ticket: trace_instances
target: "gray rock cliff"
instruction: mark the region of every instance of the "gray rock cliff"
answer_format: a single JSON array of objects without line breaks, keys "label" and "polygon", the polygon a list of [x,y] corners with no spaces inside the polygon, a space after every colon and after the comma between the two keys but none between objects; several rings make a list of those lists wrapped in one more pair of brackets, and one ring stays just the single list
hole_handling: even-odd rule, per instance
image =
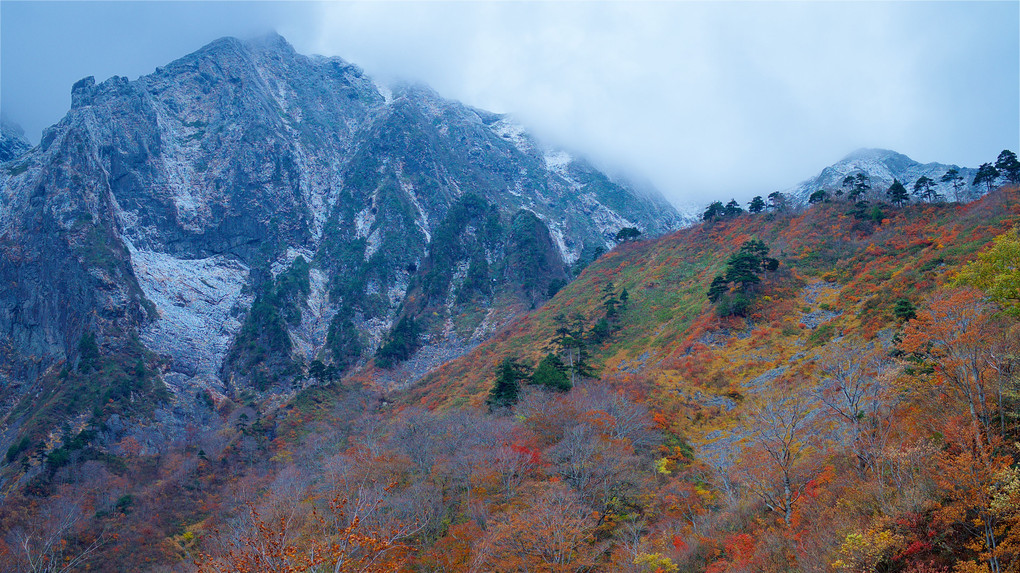
[{"label": "gray rock cliff", "polygon": [[275,35],[256,40],[222,39],[134,81],[116,76],[98,84],[91,76],[73,84],[71,109],[61,121],[44,132],[40,145],[19,155],[18,168],[0,170],[0,340],[0,368],[10,387],[27,384],[51,367],[76,368],[84,338],[93,336],[102,352],[113,353],[139,342],[160,357],[160,376],[175,397],[193,395],[196,389],[228,394],[246,389],[267,390],[311,377],[338,377],[382,356],[389,365],[418,365],[390,376],[396,385],[473,346],[517,315],[543,302],[570,274],[571,267],[609,247],[619,228],[632,225],[653,236],[681,225],[681,217],[663,198],[614,181],[587,162],[539,143],[510,118],[449,101],[422,85],[381,86],[343,59],[299,55],[283,38]]}]

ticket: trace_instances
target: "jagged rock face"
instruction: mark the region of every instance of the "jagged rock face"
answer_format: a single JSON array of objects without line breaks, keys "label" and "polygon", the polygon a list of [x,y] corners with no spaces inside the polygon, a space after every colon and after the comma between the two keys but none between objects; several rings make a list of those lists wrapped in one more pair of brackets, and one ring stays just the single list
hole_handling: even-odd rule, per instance
[{"label": "jagged rock face", "polygon": [[520,312],[542,302],[567,275],[569,266],[607,246],[621,226],[635,226],[652,235],[679,226],[681,217],[663,200],[615,182],[584,161],[542,147],[510,119],[448,101],[423,86],[382,87],[342,59],[300,56],[278,35],[255,41],[219,40],[134,82],[117,76],[99,84],[89,77],[72,86],[72,108],[62,121],[45,132],[39,146],[0,173],[0,356],[9,376],[27,380],[52,364],[71,359],[83,334],[93,332],[104,350],[114,350],[134,335],[165,359],[164,379],[174,390],[257,386],[303,375],[316,359],[340,372],[365,362],[401,316],[418,320],[412,351],[428,346],[468,347]]},{"label": "jagged rock face", "polygon": [[22,156],[31,148],[31,144],[27,140],[21,127],[8,121],[6,118],[0,118],[0,163],[14,160]]},{"label": "jagged rock face", "polygon": [[[975,169],[937,163],[921,164],[900,153],[882,149],[860,149],[850,154],[838,162],[825,168],[815,177],[807,180],[786,192],[802,203],[806,203],[810,194],[820,189],[829,190],[839,190],[846,176],[863,173],[869,177],[874,192],[883,195],[896,178],[909,190],[919,177],[925,176],[935,181],[935,188],[938,193],[949,200],[969,201],[981,196],[985,191],[985,187],[970,185],[976,174]],[[956,168],[965,183],[958,193],[950,183],[940,182],[941,177],[951,168]]]}]

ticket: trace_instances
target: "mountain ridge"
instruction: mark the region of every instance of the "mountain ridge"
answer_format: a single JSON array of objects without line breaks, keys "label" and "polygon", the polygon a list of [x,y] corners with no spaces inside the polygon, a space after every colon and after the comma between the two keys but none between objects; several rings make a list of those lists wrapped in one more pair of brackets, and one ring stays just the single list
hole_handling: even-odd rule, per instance
[{"label": "mountain ridge", "polygon": [[[921,175],[934,180],[936,192],[947,199],[959,201],[969,201],[981,196],[985,191],[984,186],[976,186],[972,184],[976,169],[935,162],[922,164],[901,153],[892,150],[877,148],[861,148],[851,152],[835,163],[823,168],[817,175],[783,191],[801,203],[806,203],[809,195],[821,189],[830,192],[841,190],[844,177],[862,173],[868,176],[873,188],[872,192],[882,194],[897,179],[909,189]],[[950,183],[940,181],[941,177],[951,169],[956,169],[963,180],[963,185],[958,193]]]},{"label": "mountain ridge", "polygon": [[[299,55],[279,34],[253,40],[221,39],[133,81],[116,75],[98,84],[91,76],[74,83],[69,114],[44,132],[40,143],[0,173],[0,278],[17,287],[0,296],[0,356],[5,360],[6,392],[25,396],[38,377],[53,366],[76,369],[82,341],[93,335],[102,353],[131,355],[135,338],[158,357],[147,361],[180,402],[198,390],[221,396],[303,384],[313,363],[325,365],[331,377],[369,363],[373,354],[400,333],[391,332],[404,317],[420,323],[397,363],[433,347],[459,353],[519,313],[544,301],[553,284],[569,279],[570,267],[587,262],[609,247],[621,226],[635,226],[652,235],[677,227],[682,219],[663,198],[629,191],[580,158],[541,145],[512,119],[447,100],[420,83],[384,87],[341,58]],[[476,238],[486,224],[495,233],[490,241]],[[428,305],[406,297],[430,292]]]}]

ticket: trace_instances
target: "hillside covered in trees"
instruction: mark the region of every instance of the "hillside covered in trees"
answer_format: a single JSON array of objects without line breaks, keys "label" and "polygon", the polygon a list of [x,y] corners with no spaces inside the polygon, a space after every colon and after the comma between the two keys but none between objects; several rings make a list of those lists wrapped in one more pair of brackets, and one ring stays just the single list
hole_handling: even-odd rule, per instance
[{"label": "hillside covered in trees", "polygon": [[174,445],[152,452],[107,424],[70,423],[44,456],[36,443],[16,444],[6,452],[6,465],[34,476],[0,505],[0,569],[12,571],[74,569],[181,571],[626,571],[643,573],[685,571],[890,571],[915,573],[1020,570],[1020,487],[1017,377],[1020,195],[1008,186],[971,203],[891,203],[875,196],[867,207],[835,195],[803,209],[775,202],[752,213],[734,212],[650,241],[629,235],[538,308],[408,388],[377,384],[371,367],[338,381],[316,383],[279,407],[250,395],[236,400],[198,394],[200,423],[217,431],[187,430]]}]

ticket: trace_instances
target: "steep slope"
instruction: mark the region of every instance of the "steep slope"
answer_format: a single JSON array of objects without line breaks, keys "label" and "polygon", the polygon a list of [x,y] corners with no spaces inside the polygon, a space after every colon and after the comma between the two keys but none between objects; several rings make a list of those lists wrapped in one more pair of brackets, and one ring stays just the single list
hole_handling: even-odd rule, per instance
[{"label": "steep slope", "polygon": [[[836,163],[823,169],[817,176],[806,180],[784,192],[794,197],[801,203],[805,203],[810,194],[820,189],[829,191],[840,190],[846,177],[861,174],[868,176],[874,192],[881,197],[896,178],[910,190],[919,177],[924,176],[935,181],[936,191],[946,199],[958,201],[969,201],[981,196],[986,190],[984,186],[971,186],[977,169],[934,163],[921,164],[900,153],[882,149],[860,149],[848,155]],[[951,169],[957,169],[963,180],[963,186],[957,191],[951,183],[939,181]]]},{"label": "steep slope", "polygon": [[[927,294],[992,238],[1020,223],[1020,209],[1015,190],[1003,190],[970,204],[919,204],[897,209],[884,204],[882,221],[856,217],[851,204],[839,203],[820,205],[798,212],[763,213],[684,229],[658,239],[622,244],[592,265],[540,309],[520,319],[469,354],[438,369],[411,389],[405,400],[434,407],[483,404],[499,362],[511,357],[533,367],[549,351],[563,352],[557,329],[578,325],[589,336],[598,321],[606,316],[606,300],[627,291],[627,302],[618,302],[610,336],[585,347],[602,380],[622,384],[644,395],[714,377],[721,385],[710,392],[723,397],[732,385],[754,378],[765,366],[800,360],[823,324],[825,337],[842,330],[870,337],[895,323],[894,306],[901,297],[919,306]],[[750,238],[761,238],[781,264],[745,317],[718,318],[706,295],[713,276],[725,271],[727,259]],[[697,376],[679,375],[680,365],[688,369],[691,355],[714,363],[717,373],[701,370]],[[761,352],[771,346],[773,355],[766,357]]]},{"label": "steep slope", "polygon": [[[917,562],[937,571],[986,558],[972,517],[990,506],[1005,540],[1020,530],[1015,502],[997,503],[1001,491],[1015,497],[1016,378],[989,405],[1001,404],[1001,453],[976,464],[966,402],[944,382],[920,320],[943,303],[956,270],[1020,222],[1020,196],[1005,188],[969,204],[877,205],[881,216],[862,216],[852,204],[835,202],[702,224],[658,239],[621,243],[547,302],[406,391],[358,385],[356,379],[308,386],[281,408],[268,408],[242,393],[236,401],[196,395],[197,413],[175,443],[156,442],[155,431],[126,425],[124,416],[79,417],[49,435],[10,442],[0,484],[7,492],[0,528],[20,532],[63,510],[85,512],[76,530],[60,533],[59,558],[74,557],[103,531],[115,533],[89,562],[97,570],[187,569],[195,560],[240,560],[230,540],[252,545],[279,538],[275,523],[285,526],[297,557],[338,546],[320,519],[347,519],[342,507],[373,507],[358,532],[400,536],[387,571],[446,571],[547,569],[550,552],[521,551],[519,541],[546,548],[569,533],[571,562],[589,571],[714,571],[851,571],[872,570],[909,571]],[[507,237],[507,259],[555,253],[550,236],[528,232],[542,221],[526,212],[505,223],[479,197],[464,196],[432,234],[430,249],[406,298],[407,317],[452,295],[440,269],[448,259],[465,260],[463,303],[491,295],[472,279],[494,237]],[[742,314],[709,304],[705,291],[752,236],[761,239],[780,263],[763,274]],[[556,352],[567,366],[586,355],[591,370],[550,384],[521,384],[516,407],[487,409],[485,402],[500,370],[504,380],[521,375],[517,367],[497,368],[509,357],[530,370]],[[144,352],[139,367],[118,373],[85,338],[81,368],[56,375],[69,386],[98,370],[117,384],[105,392],[106,414],[138,408],[139,391],[121,395],[124,374],[150,381]],[[250,311],[289,324],[295,298],[312,289],[309,263],[294,259]],[[983,311],[984,330],[968,342],[971,350],[1002,343],[1002,373],[1015,372],[1016,322],[997,318],[978,292],[947,301]],[[834,363],[846,360],[858,371],[859,415],[841,416]],[[769,456],[770,428],[790,433],[788,455]],[[9,543],[14,572],[32,555]],[[520,297],[531,291],[512,266],[506,267]],[[985,469],[985,477],[960,483],[957,472]],[[556,271],[555,258],[536,258],[535,269]],[[1020,553],[1003,543],[1001,559],[1020,559]],[[990,391],[997,382],[990,367],[983,370]],[[44,390],[36,400],[48,406],[57,400]],[[174,422],[164,415],[160,433]]]},{"label": "steep slope", "polygon": [[32,147],[27,140],[21,127],[11,122],[5,117],[0,117],[0,163],[14,160],[26,153]]},{"label": "steep slope", "polygon": [[175,416],[190,410],[196,390],[235,395],[246,390],[283,390],[308,376],[332,379],[369,360],[381,346],[386,366],[421,356],[411,369],[392,378],[399,385],[446,358],[462,353],[519,313],[538,305],[569,278],[570,267],[608,248],[620,226],[635,226],[652,235],[674,228],[681,218],[662,198],[617,184],[586,162],[541,146],[510,119],[445,100],[422,85],[381,86],[343,59],[302,56],[276,35],[248,42],[225,38],[134,81],[117,76],[98,84],[90,76],[74,84],[68,116],[44,132],[40,145],[0,172],[0,278],[7,287],[0,292],[0,361],[7,404],[15,404],[49,368],[78,373],[86,347],[131,368],[156,374],[172,391]]}]

